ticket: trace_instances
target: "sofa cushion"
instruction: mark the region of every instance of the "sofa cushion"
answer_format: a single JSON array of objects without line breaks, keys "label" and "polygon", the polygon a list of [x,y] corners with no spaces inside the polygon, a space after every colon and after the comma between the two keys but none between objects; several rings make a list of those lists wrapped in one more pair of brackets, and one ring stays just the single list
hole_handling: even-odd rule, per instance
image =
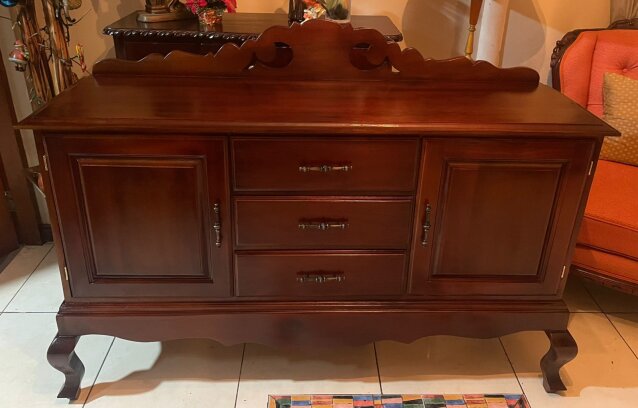
[{"label": "sofa cushion", "polygon": [[638,81],[618,74],[606,73],[604,79],[604,119],[621,132],[622,137],[605,138],[600,158],[638,166]]},{"label": "sofa cushion", "polygon": [[638,30],[603,30],[601,31],[586,31],[580,34],[575,42],[568,48],[563,57],[560,66],[560,73],[561,91],[566,95],[598,116],[603,116],[603,78],[605,73],[611,72],[620,74],[638,80],[638,53],[636,49],[638,42]]},{"label": "sofa cushion", "polygon": [[596,248],[638,260],[638,167],[602,160],[598,164],[577,243],[588,247]]},{"label": "sofa cushion", "polygon": [[600,251],[599,250],[579,245],[576,247],[572,263],[574,266],[582,268],[589,271],[596,272],[602,275],[618,279],[628,283],[638,284],[638,261],[624,257]]}]

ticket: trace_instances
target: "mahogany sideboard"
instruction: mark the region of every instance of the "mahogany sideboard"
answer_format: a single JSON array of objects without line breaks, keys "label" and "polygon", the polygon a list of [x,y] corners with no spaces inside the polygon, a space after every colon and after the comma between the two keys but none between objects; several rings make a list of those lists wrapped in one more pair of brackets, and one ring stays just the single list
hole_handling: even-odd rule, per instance
[{"label": "mahogany sideboard", "polygon": [[[223,23],[212,28],[201,27],[194,15],[192,19],[148,23],[137,21],[138,12],[135,12],[103,28],[103,33],[113,37],[115,52],[117,58],[129,60],[138,60],[152,53],[167,54],[171,51],[177,50],[201,54],[218,51],[222,45],[229,42],[240,45],[247,40],[256,38],[264,31],[273,26],[285,26],[289,24],[288,14],[280,13],[229,13],[224,15]],[[403,40],[403,35],[387,16],[376,16],[354,15],[352,19],[352,24],[355,28],[362,27],[378,30],[390,41],[399,42]]]},{"label": "mahogany sideboard", "polygon": [[[84,367],[73,350],[80,336],[92,334],[111,335],[139,342],[204,337],[226,344],[249,342],[279,346],[357,344],[386,339],[409,342],[430,334],[488,338],[526,330],[546,331],[551,345],[541,364],[548,393],[565,389],[558,369],[577,355],[577,345],[567,329],[569,313],[561,296],[603,137],[618,135],[613,128],[539,81],[538,73],[528,68],[503,69],[464,58],[437,61],[423,58],[415,49],[402,50],[377,31],[321,21],[267,29],[258,39],[224,46],[217,54],[205,56],[180,52],[150,56],[141,61],[107,60],[96,64],[92,73],[18,125],[35,131],[45,167],[45,179],[65,297],[57,315],[58,333],[48,351],[49,362],[67,376],[59,397],[76,399]],[[274,57],[282,43],[290,50],[286,62]]]}]

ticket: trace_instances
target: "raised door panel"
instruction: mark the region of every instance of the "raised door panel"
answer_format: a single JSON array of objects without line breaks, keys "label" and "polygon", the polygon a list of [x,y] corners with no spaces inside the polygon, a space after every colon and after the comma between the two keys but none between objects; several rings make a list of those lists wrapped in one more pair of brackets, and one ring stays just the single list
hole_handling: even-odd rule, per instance
[{"label": "raised door panel", "polygon": [[[67,265],[71,281],[71,291],[74,297],[204,297],[229,296],[231,292],[229,270],[230,229],[226,181],[225,144],[223,140],[200,141],[127,139],[48,137],[46,143]],[[214,229],[220,223],[219,233]]]},{"label": "raised door panel", "polygon": [[461,142],[434,142],[426,144],[419,200],[411,273],[410,291],[415,294],[440,295],[499,295],[553,295],[557,293],[563,269],[569,262],[570,247],[587,179],[587,174],[594,147],[590,142],[548,142],[510,143],[505,141]]}]

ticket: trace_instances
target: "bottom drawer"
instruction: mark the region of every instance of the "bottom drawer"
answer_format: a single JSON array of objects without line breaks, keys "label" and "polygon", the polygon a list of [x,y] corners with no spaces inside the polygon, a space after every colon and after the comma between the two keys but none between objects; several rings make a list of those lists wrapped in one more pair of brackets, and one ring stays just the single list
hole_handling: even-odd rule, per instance
[{"label": "bottom drawer", "polygon": [[238,296],[273,297],[316,297],[396,295],[403,293],[405,264],[405,254],[394,252],[374,253],[364,252],[316,253],[300,252],[270,253],[258,253],[236,254],[235,265],[237,282],[236,289]]}]

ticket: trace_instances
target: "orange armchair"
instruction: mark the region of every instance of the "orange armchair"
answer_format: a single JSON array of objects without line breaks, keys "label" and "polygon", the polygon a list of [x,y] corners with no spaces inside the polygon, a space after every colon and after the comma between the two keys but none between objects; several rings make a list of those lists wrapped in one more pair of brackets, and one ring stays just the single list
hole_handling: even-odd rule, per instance
[{"label": "orange armchair", "polygon": [[[607,286],[629,293],[638,294],[638,167],[604,160],[599,160],[572,263],[572,272]],[[605,73],[612,71],[638,80],[638,19],[618,22],[607,29],[579,30],[567,34],[557,45],[552,60],[553,86],[597,116],[603,116],[603,78]]]}]

